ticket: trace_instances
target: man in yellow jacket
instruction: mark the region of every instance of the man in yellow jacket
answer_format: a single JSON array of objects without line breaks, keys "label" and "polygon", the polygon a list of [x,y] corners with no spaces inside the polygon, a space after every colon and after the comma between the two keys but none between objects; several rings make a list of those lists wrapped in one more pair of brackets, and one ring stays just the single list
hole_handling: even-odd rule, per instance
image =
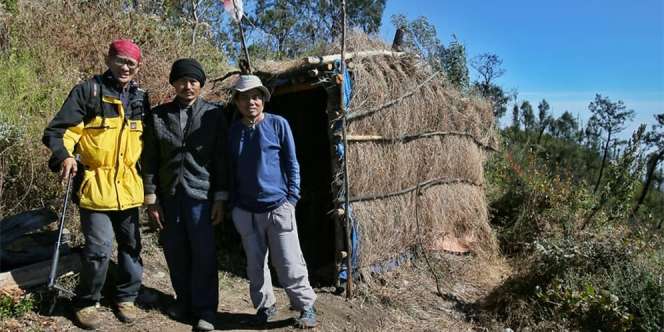
[{"label": "man in yellow jacket", "polygon": [[[80,209],[81,229],[86,241],[82,257],[82,267],[75,308],[75,315],[82,328],[95,329],[101,324],[96,310],[106,278],[114,236],[118,245],[118,274],[115,298],[117,317],[124,322],[130,322],[136,319],[139,312],[134,303],[141,285],[143,268],[140,256],[139,210],[144,198],[142,179],[136,167],[142,152],[143,115],[149,110],[148,96],[133,80],[139,69],[141,57],[140,48],[130,40],[119,39],[111,43],[106,61],[109,70],[74,87],[60,110],[44,131],[43,142],[53,152],[48,164],[53,171],[59,171],[63,180],[71,176],[77,178],[76,195]],[[79,162],[74,158],[77,153],[80,157]]]}]

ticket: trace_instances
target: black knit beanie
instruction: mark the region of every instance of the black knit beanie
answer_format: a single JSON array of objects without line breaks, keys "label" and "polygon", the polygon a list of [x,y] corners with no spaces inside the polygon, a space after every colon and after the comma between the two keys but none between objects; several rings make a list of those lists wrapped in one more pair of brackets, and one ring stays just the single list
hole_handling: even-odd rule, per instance
[{"label": "black knit beanie", "polygon": [[206,76],[204,71],[201,65],[197,60],[190,58],[177,59],[174,63],[173,63],[169,77],[169,83],[172,84],[179,79],[183,77],[188,77],[196,79],[200,84],[202,88],[206,80]]}]

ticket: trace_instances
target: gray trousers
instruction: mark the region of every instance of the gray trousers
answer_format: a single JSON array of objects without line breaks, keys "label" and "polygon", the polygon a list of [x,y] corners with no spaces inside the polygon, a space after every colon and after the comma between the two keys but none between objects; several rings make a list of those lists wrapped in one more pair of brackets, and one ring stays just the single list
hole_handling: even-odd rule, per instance
[{"label": "gray trousers", "polygon": [[235,226],[242,239],[247,261],[247,273],[250,283],[250,296],[254,307],[259,309],[272,306],[276,302],[272,286],[272,282],[268,265],[268,254],[271,254],[273,266],[276,270],[278,278],[289,298],[292,306],[295,310],[301,310],[314,305],[316,296],[309,282],[306,264],[299,243],[294,206],[287,202],[275,209],[265,213],[254,213],[235,207],[232,212],[232,216]]},{"label": "gray trousers", "polygon": [[142,280],[143,266],[140,255],[141,247],[141,241],[139,229],[139,214],[138,207],[122,211],[93,211],[80,208],[81,230],[85,238],[85,244],[81,259],[82,263],[79,283],[77,292],[79,305],[84,306],[92,305],[101,299],[101,291],[105,283],[108,268],[112,253],[114,237],[118,245],[117,261],[118,265],[118,273],[115,288],[115,302],[133,301],[138,295]]}]

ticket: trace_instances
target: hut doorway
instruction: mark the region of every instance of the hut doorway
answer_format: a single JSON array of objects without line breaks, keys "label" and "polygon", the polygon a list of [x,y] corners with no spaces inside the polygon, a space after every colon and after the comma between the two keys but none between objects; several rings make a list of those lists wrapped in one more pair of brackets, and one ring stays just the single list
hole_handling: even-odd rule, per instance
[{"label": "hut doorway", "polygon": [[328,136],[328,120],[326,112],[328,94],[322,87],[302,91],[281,93],[277,89],[266,107],[267,112],[280,115],[287,119],[293,132],[300,169],[301,181],[301,198],[296,207],[296,214],[300,243],[311,277],[318,282],[329,283],[333,275],[335,250],[333,218],[329,212],[334,208],[331,187],[332,177],[330,149],[331,143]]}]

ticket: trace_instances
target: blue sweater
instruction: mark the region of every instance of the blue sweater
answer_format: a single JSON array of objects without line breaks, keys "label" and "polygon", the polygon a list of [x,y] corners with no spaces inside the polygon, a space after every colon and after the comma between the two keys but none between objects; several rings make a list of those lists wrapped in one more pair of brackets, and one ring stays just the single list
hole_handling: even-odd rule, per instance
[{"label": "blue sweater", "polygon": [[231,204],[254,213],[262,213],[270,211],[288,201],[295,205],[300,197],[300,175],[293,136],[288,122],[282,116],[264,113],[264,119],[253,127],[248,127],[239,120],[235,121],[231,126],[229,132],[229,139],[231,158],[232,183],[231,188]]}]

